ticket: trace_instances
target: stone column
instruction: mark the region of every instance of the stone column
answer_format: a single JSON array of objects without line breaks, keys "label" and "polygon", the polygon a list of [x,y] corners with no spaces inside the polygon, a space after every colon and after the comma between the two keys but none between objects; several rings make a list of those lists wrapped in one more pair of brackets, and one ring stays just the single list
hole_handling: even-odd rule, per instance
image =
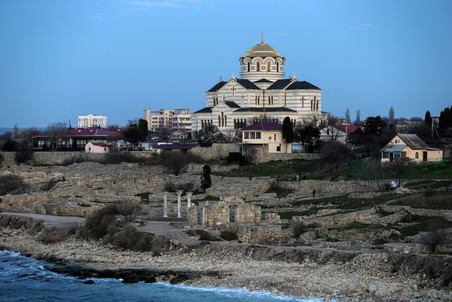
[{"label": "stone column", "polygon": [[186,193],[187,197],[187,210],[190,209],[192,204],[191,203],[191,197],[193,193],[194,192],[188,192]]},{"label": "stone column", "polygon": [[180,190],[176,191],[178,198],[177,210],[178,214],[177,213],[177,218],[182,218],[181,213],[181,196],[183,192],[183,190]]},{"label": "stone column", "polygon": [[167,198],[168,192],[163,192],[164,201],[163,208],[163,217],[166,218],[168,217],[168,213]]}]

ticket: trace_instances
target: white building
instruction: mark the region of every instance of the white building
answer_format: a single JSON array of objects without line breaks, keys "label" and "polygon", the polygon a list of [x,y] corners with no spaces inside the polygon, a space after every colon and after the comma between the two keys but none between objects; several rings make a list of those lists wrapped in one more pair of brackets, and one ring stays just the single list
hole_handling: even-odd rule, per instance
[{"label": "white building", "polygon": [[345,144],[347,143],[347,141],[348,135],[356,131],[358,128],[357,126],[349,124],[338,124],[334,125],[330,125],[321,129],[320,130],[319,139],[326,142],[337,141],[341,142]]},{"label": "white building", "polygon": [[86,116],[78,116],[78,128],[103,128],[103,129],[107,128],[107,116],[99,116],[90,114]]},{"label": "white building", "polygon": [[222,133],[232,133],[253,123],[252,120],[264,120],[282,123],[285,117],[289,116],[293,123],[316,120],[317,124],[328,119],[328,114],[321,112],[322,100],[322,90],[316,86],[306,81],[298,81],[295,76],[284,79],[284,72],[285,58],[279,54],[277,50],[265,43],[262,38],[261,43],[249,49],[239,60],[241,67],[241,78],[237,78],[233,75],[229,81],[220,81],[206,92],[207,102],[206,107],[192,114],[192,131],[199,131],[206,125],[215,125]]},{"label": "white building", "polygon": [[153,132],[157,132],[163,128],[167,128],[173,132],[176,131],[182,131],[191,132],[192,125],[191,118],[191,114],[189,109],[161,109],[158,111],[152,111],[147,108],[144,112],[144,119],[146,119],[148,123],[148,130]]}]

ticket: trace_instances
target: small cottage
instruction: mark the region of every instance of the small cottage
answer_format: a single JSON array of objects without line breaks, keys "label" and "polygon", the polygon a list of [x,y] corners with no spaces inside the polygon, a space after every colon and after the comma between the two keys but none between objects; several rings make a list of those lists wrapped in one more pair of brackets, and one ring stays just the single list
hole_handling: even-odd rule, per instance
[{"label": "small cottage", "polygon": [[404,158],[409,158],[417,162],[435,162],[443,160],[443,150],[436,148],[432,148],[423,141],[415,134],[396,134],[391,140],[381,151],[381,162],[391,162],[395,159]]},{"label": "small cottage", "polygon": [[88,142],[85,146],[85,152],[88,153],[108,153],[110,150],[110,146],[102,142]]}]

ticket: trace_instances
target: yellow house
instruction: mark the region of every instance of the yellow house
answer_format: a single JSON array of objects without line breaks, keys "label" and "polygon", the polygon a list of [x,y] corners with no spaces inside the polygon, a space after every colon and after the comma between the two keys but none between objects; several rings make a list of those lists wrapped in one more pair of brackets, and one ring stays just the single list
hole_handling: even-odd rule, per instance
[{"label": "yellow house", "polygon": [[288,144],[284,141],[282,133],[282,125],[275,122],[259,122],[249,126],[241,129],[242,135],[242,140],[243,144],[258,145],[268,146],[268,153],[292,153],[292,144]]},{"label": "yellow house", "polygon": [[443,158],[443,150],[435,148],[430,147],[415,134],[396,134],[391,140],[381,151],[381,162],[391,162],[395,159],[402,158],[409,158],[417,162],[432,162],[441,161]]}]

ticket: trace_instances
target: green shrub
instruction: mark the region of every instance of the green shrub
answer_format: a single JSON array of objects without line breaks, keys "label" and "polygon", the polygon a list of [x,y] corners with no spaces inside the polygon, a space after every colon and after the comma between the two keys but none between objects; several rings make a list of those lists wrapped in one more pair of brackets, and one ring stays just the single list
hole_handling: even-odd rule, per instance
[{"label": "green shrub", "polygon": [[164,186],[164,190],[168,192],[175,192],[179,190],[183,190],[184,192],[188,192],[193,191],[193,190],[195,186],[194,182],[186,182],[174,184],[173,182],[167,181]]},{"label": "green shrub", "polygon": [[71,165],[75,163],[81,163],[86,161],[86,160],[83,156],[79,155],[78,156],[74,156],[70,158],[65,158],[67,159],[63,160],[62,165],[65,166]]},{"label": "green shrub", "polygon": [[4,176],[0,176],[0,195],[13,194],[21,194],[26,192],[28,188],[28,186],[23,180],[21,177],[14,175],[6,175]]},{"label": "green shrub", "polygon": [[220,237],[225,240],[230,241],[239,239],[237,233],[231,230],[224,230],[220,233]]},{"label": "green shrub", "polygon": [[306,232],[307,231],[307,227],[306,226],[303,222],[299,222],[294,225],[292,232],[294,238],[298,239],[300,235]]},{"label": "green shrub", "polygon": [[452,194],[445,194],[443,195],[437,194],[432,196],[426,197],[428,196],[415,196],[404,199],[400,201],[401,205],[414,207],[419,208],[428,208],[445,209],[452,210]]},{"label": "green shrub", "polygon": [[71,235],[75,234],[76,230],[75,228],[58,228],[54,227],[52,228],[46,229],[44,233],[39,237],[40,241],[46,244],[49,244],[64,241],[70,237],[70,235]]},{"label": "green shrub", "polygon": [[239,152],[230,152],[227,158],[226,159],[227,163],[232,164],[240,164],[245,162],[245,157]]},{"label": "green shrub", "polygon": [[436,193],[437,193],[435,189],[429,187],[429,189],[428,187],[424,195],[427,197],[430,197],[436,195]]},{"label": "green shrub", "polygon": [[116,218],[120,215],[128,217],[132,216],[138,213],[141,209],[138,205],[132,204],[112,204],[104,207],[96,211],[91,215],[87,217],[83,230],[83,235],[89,238],[100,239],[106,236],[114,235],[117,231],[117,225]]},{"label": "green shrub", "polygon": [[40,188],[42,191],[50,191],[57,183],[57,181],[53,180],[51,181],[50,181],[42,185]]},{"label": "green shrub", "polygon": [[18,150],[20,151],[16,151],[14,159],[17,164],[25,163],[26,164],[30,164],[33,162],[34,156],[34,152],[30,150]]},{"label": "green shrub", "polygon": [[213,235],[209,232],[204,230],[190,230],[185,232],[191,236],[199,236],[199,240],[204,241],[219,241],[220,239]]}]

